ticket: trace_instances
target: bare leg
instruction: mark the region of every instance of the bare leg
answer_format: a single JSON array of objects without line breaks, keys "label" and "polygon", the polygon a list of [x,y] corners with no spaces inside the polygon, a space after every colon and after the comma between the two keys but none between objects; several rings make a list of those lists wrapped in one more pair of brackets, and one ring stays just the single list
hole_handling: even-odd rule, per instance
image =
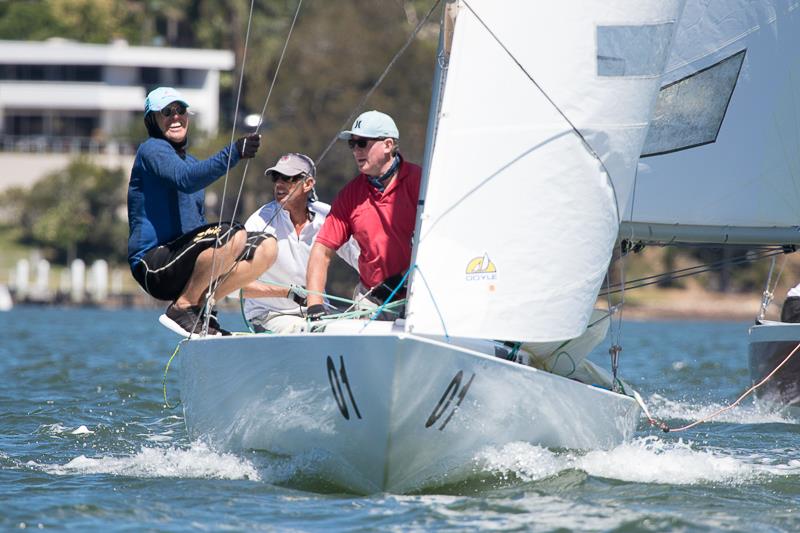
[{"label": "bare leg", "polygon": [[200,253],[197,259],[191,276],[182,293],[175,301],[175,307],[182,308],[200,305],[207,290],[213,273],[214,278],[218,277],[228,271],[234,263],[235,259],[242,253],[246,240],[246,231],[237,231],[226,244],[216,249],[212,248],[207,249]]},{"label": "bare leg", "polygon": [[226,278],[217,288],[216,293],[216,298],[219,299],[247,285],[256,280],[273,264],[277,257],[277,241],[273,238],[267,238],[259,244],[255,251],[252,259],[248,261],[241,261],[237,264]]}]

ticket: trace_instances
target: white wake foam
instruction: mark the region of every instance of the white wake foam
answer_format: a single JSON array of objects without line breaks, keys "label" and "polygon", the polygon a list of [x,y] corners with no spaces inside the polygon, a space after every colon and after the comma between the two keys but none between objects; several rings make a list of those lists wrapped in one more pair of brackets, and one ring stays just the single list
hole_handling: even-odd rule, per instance
[{"label": "white wake foam", "polygon": [[[646,401],[648,408],[653,416],[660,419],[676,419],[694,421],[706,418],[721,409],[727,406],[727,404],[715,403],[703,403],[688,401],[677,401],[671,400],[657,394],[653,394]],[[712,421],[739,424],[797,423],[796,421],[787,415],[776,412],[772,412],[761,409],[756,405],[751,403],[743,403],[714,417]]]},{"label": "white wake foam", "polygon": [[475,458],[481,469],[492,474],[505,477],[514,476],[525,482],[532,482],[556,475],[567,470],[580,470],[592,476],[642,483],[659,483],[681,485],[712,483],[740,484],[765,478],[800,474],[800,459],[787,457],[780,462],[763,456],[737,456],[721,449],[704,448],[682,441],[665,441],[653,435],[624,443],[610,450],[599,450],[582,453],[573,451],[555,452],[545,448],[521,442],[512,443],[499,448],[486,448]]},{"label": "white wake foam", "polygon": [[150,478],[161,477],[218,479],[244,479],[260,481],[259,471],[247,460],[232,454],[215,452],[203,443],[194,443],[187,449],[172,447],[144,447],[133,455],[117,457],[88,457],[81,455],[62,465],[47,465],[31,462],[27,465],[55,475],[96,474],[107,474],[125,476]]}]

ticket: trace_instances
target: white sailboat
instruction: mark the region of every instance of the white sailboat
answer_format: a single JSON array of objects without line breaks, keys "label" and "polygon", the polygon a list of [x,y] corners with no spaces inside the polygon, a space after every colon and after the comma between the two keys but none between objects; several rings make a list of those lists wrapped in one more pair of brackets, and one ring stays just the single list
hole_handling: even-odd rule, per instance
[{"label": "white sailboat", "polygon": [[9,290],[6,285],[0,284],[0,311],[10,311],[13,307],[13,301]]},{"label": "white sailboat", "polygon": [[[761,254],[780,253],[781,245],[800,244],[800,48],[800,6],[797,2],[733,0],[707,2],[688,0],[677,32],[643,155],[670,154],[646,158],[636,180],[635,192],[624,207],[620,236],[632,242],[729,246],[743,245]],[[758,319],[749,331],[749,365],[754,385],[767,376],[800,342],[800,326]],[[800,404],[800,355],[755,392],[763,402],[780,406]]]},{"label": "white sailboat", "polygon": [[406,318],[393,322],[342,320],[328,323],[324,332],[298,335],[254,335],[191,339],[181,350],[181,394],[189,433],[227,449],[261,449],[277,454],[306,456],[313,472],[349,490],[406,492],[468,476],[482,447],[522,441],[553,447],[600,448],[614,446],[634,433],[641,408],[632,396],[511,361],[506,339],[535,352],[561,351],[579,362],[605,333],[591,315],[617,239],[622,208],[632,202],[637,166],[684,1],[680,0],[596,2],[453,0],[444,9],[437,74],[432,102]]}]

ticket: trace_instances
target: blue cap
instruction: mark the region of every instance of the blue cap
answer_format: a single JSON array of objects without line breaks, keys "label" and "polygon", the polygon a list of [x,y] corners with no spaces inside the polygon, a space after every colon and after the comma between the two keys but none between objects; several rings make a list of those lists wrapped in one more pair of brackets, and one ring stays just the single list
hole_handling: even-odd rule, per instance
[{"label": "blue cap", "polygon": [[179,92],[175,89],[171,87],[158,87],[149,93],[146,98],[144,110],[146,114],[151,111],[159,111],[168,105],[173,102],[178,102],[188,108],[189,105]]},{"label": "blue cap", "polygon": [[355,121],[351,129],[339,133],[338,138],[344,140],[348,139],[353,135],[366,138],[375,138],[382,137],[399,139],[399,133],[394,121],[389,115],[376,110],[373,110],[362,113]]}]

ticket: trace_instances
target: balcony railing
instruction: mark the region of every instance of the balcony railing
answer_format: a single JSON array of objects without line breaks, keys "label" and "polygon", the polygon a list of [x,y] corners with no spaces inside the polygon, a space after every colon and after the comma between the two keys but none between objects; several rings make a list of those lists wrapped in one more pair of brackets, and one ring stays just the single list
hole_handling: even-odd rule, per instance
[{"label": "balcony railing", "polygon": [[105,155],[131,155],[135,153],[139,143],[123,139],[101,140],[89,137],[71,137],[36,135],[18,135],[0,134],[0,151],[5,152],[38,153],[88,154]]}]

